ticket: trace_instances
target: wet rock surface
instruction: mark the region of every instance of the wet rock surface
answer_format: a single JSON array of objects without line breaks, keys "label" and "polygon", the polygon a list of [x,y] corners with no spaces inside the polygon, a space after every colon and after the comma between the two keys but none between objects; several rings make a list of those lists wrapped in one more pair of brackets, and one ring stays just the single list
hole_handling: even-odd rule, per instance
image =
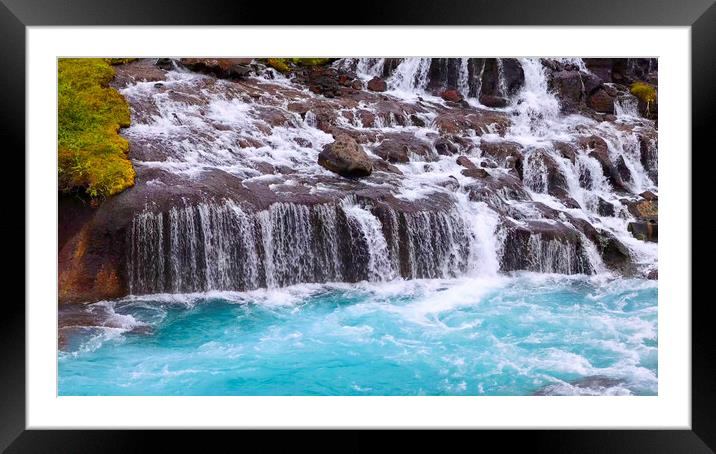
[{"label": "wet rock surface", "polygon": [[325,145],[318,157],[318,163],[327,169],[346,177],[365,177],[370,175],[373,169],[372,164],[368,156],[360,145],[352,138],[345,134],[337,136],[335,142]]},{"label": "wet rock surface", "polygon": [[[658,239],[657,134],[653,120],[613,115],[614,100],[629,81],[653,77],[656,68],[646,62],[630,63],[585,59],[583,64],[546,60],[537,64],[515,59],[378,59],[368,62],[343,60],[326,67],[304,68],[286,78],[266,69],[260,62],[243,59],[142,59],[118,67],[113,84],[129,100],[133,125],[124,132],[137,173],[136,186],[92,208],[80,208],[83,214],[60,224],[60,302],[67,303],[118,297],[130,292],[199,291],[215,288],[239,290],[298,282],[353,281],[390,276],[415,277],[449,277],[473,270],[469,248],[479,240],[472,227],[492,218],[501,243],[496,250],[500,271],[524,270],[572,274],[596,272],[600,266],[625,275],[648,274],[655,266],[636,258],[655,253],[650,244]],[[558,113],[531,102],[524,90],[533,90],[535,76],[552,91],[537,94],[557,101]],[[225,274],[207,262],[233,263]],[[309,251],[293,264],[286,259],[301,254],[293,247]],[[580,115],[579,121],[562,122],[565,113]],[[269,236],[277,247],[272,252],[264,241]],[[419,96],[405,95],[408,87]]]}]

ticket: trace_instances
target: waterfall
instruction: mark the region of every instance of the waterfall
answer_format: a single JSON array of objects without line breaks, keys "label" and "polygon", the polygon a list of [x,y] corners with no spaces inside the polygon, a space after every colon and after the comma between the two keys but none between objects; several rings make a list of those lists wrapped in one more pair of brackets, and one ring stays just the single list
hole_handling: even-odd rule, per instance
[{"label": "waterfall", "polygon": [[639,118],[638,107],[638,99],[634,96],[630,94],[626,94],[618,96],[615,100],[614,105],[615,113],[617,117],[624,118]]},{"label": "waterfall", "polygon": [[[185,71],[170,71],[164,83],[140,82],[122,89],[133,110],[132,125],[121,133],[131,141],[136,168],[151,169],[158,186],[184,177],[201,183],[205,175],[218,170],[208,192],[168,208],[151,205],[134,217],[126,231],[127,282],[132,294],[215,290],[241,290],[315,282],[437,278],[515,270],[568,273],[589,273],[605,269],[599,256],[604,250],[572,225],[566,230],[551,230],[531,223],[567,223],[575,216],[627,243],[626,223],[633,219],[623,199],[657,187],[657,136],[651,122],[639,117],[635,98],[622,90],[615,101],[616,120],[597,121],[581,114],[563,115],[558,96],[550,89],[551,60],[520,58],[521,74],[513,59],[350,58],[337,60],[330,69],[344,79],[341,90],[354,90],[351,79],[385,78],[389,89],[386,93],[363,92],[358,103],[349,96],[326,97],[311,90],[295,91],[296,80],[285,78],[277,82],[258,74],[239,84]],[[334,175],[316,163],[318,154],[341,131],[353,136],[374,161],[374,174],[357,182],[333,181]],[[511,95],[507,107],[472,109],[435,102],[440,89],[454,87],[474,106],[482,90],[484,75],[485,99]],[[510,124],[504,132],[474,136],[459,128],[462,114],[506,119]],[[482,166],[488,177],[466,176],[453,153],[437,154],[438,140],[460,141],[460,153]],[[221,190],[225,173],[254,194],[269,190],[276,196],[268,206],[254,207],[252,199]],[[407,149],[408,162],[391,163],[390,172],[377,166],[384,163],[372,152],[384,143]],[[365,187],[378,188],[410,204],[358,195]],[[272,202],[295,199],[282,193],[309,191],[325,202]],[[562,65],[588,72],[583,60],[559,59]],[[470,185],[482,186],[488,198],[468,198]],[[493,156],[480,148],[488,142],[498,144]],[[608,217],[601,214],[605,202],[616,208]],[[459,132],[447,134],[440,127],[454,125]],[[481,200],[499,199],[499,204],[485,205]],[[597,135],[599,148],[595,150],[591,137]],[[410,194],[427,195],[421,203]],[[423,142],[427,151],[415,152]]]},{"label": "waterfall", "polygon": [[501,58],[497,58],[496,61],[498,81],[498,94],[503,97],[507,97],[507,92],[506,79],[505,81],[503,62]]},{"label": "waterfall", "polygon": [[407,250],[409,269],[407,275],[412,278],[427,278],[454,277],[463,274],[467,271],[471,237],[467,233],[466,227],[459,213],[455,209],[448,212],[436,211],[438,212],[422,211],[405,215],[407,243]]},{"label": "waterfall", "polygon": [[550,133],[554,126],[550,125],[560,117],[560,102],[550,90],[545,71],[540,59],[522,58],[520,62],[523,69],[525,80],[524,85],[514,99],[515,121],[510,130],[512,134],[526,140],[535,140],[532,138],[543,136]]},{"label": "waterfall", "polygon": [[576,233],[562,237],[555,237],[549,233],[549,228],[564,229],[568,227],[549,227],[546,232],[528,230],[520,226],[503,226],[504,239],[501,250],[501,271],[525,270],[543,273],[576,274],[591,274],[597,269],[601,269],[601,259],[593,264],[591,260],[591,255],[594,251],[585,245],[589,242],[583,236]]},{"label": "waterfall", "polygon": [[529,270],[545,273],[574,274],[589,272],[590,268],[588,253],[580,248],[581,242],[577,245],[557,240],[546,240],[540,235],[530,235],[528,248],[530,263]]},{"label": "waterfall", "polygon": [[354,200],[346,199],[342,205],[342,209],[349,219],[357,223],[360,232],[367,248],[368,258],[367,269],[369,281],[378,281],[389,280],[395,278],[397,274],[397,270],[393,266],[394,263],[389,256],[388,246],[383,233],[381,222],[368,210],[360,206]]},{"label": "waterfall", "polygon": [[406,58],[400,63],[394,71],[388,82],[390,88],[394,91],[412,93],[425,91],[428,81],[428,75],[431,63],[431,58]]},{"label": "waterfall", "polygon": [[151,207],[134,217],[127,234],[129,287],[132,294],[218,290],[245,290],[263,287],[279,287],[299,283],[343,281],[384,281],[400,276],[408,278],[439,278],[460,276],[470,268],[472,238],[465,220],[457,210],[404,212],[388,209],[386,223],[371,211],[372,206],[358,203],[352,196],[339,203],[308,205],[278,202],[263,210],[254,213],[229,200],[174,207],[164,212],[154,212]]},{"label": "waterfall", "polygon": [[460,64],[458,78],[458,90],[464,98],[468,98],[470,93],[469,80],[469,70],[468,66],[469,62],[469,58],[460,58]]},{"label": "waterfall", "polygon": [[384,69],[385,59],[383,58],[361,58],[357,59],[352,59],[355,63],[355,71],[360,75],[366,75],[370,77],[380,77],[382,74]]}]

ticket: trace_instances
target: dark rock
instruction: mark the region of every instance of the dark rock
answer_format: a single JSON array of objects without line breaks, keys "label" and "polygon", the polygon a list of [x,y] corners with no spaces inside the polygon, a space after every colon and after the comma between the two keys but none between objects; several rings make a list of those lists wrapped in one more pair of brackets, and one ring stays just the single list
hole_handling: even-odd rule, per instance
[{"label": "dark rock", "polygon": [[642,198],[648,201],[657,201],[658,197],[654,192],[650,191],[645,191],[640,194]]},{"label": "dark rock", "polygon": [[592,135],[593,136],[583,137],[578,140],[579,146],[583,149],[588,152],[589,156],[597,160],[602,167],[603,173],[615,190],[620,191],[628,192],[624,182],[619,172],[609,158],[608,146],[605,140],[598,136]]},{"label": "dark rock", "polygon": [[532,184],[532,189],[538,192],[546,192],[561,199],[566,198],[569,191],[568,183],[558,164],[552,156],[543,149],[538,149],[530,152],[524,165],[534,166],[541,172],[546,172],[546,181],[547,187],[542,187],[543,183],[541,179],[536,182],[528,182]]},{"label": "dark rock", "polygon": [[410,114],[410,119],[413,125],[419,127],[425,127],[426,125],[424,121],[419,117],[415,114]]},{"label": "dark rock", "polygon": [[449,176],[446,180],[436,183],[440,186],[448,189],[452,191],[456,191],[460,189],[460,184],[458,180],[453,176]]},{"label": "dark rock", "polygon": [[371,128],[375,126],[375,115],[370,111],[362,109],[358,111],[358,116],[360,120],[363,127],[367,128]]},{"label": "dark rock", "polygon": [[307,86],[312,93],[320,94],[330,99],[341,96],[343,85],[351,79],[348,75],[340,73],[335,68],[320,66],[313,66],[309,67],[304,67],[299,69],[294,72],[294,80]]},{"label": "dark rock", "polygon": [[484,202],[489,206],[499,212],[504,212],[509,211],[509,205],[508,201],[517,201],[526,202],[531,200],[529,195],[524,189],[519,179],[511,175],[500,172],[494,172],[487,177],[479,178],[466,187],[470,201]]},{"label": "dark rock", "polygon": [[570,197],[566,196],[559,198],[562,203],[566,208],[575,209],[581,209],[581,207],[579,203],[574,199]]},{"label": "dark rock", "polygon": [[656,130],[651,131],[641,131],[638,135],[640,150],[640,162],[648,174],[650,179],[656,184],[658,184],[658,162],[657,141]]},{"label": "dark rock", "polygon": [[339,135],[334,142],[325,146],[319,155],[318,160],[319,164],[329,170],[345,177],[364,177],[370,175],[373,169],[370,159],[361,146],[352,137],[345,135]]},{"label": "dark rock", "polygon": [[604,80],[595,74],[591,73],[580,72],[580,73],[584,87],[584,93],[588,96],[594,93],[601,87]]},{"label": "dark rock", "polygon": [[410,161],[411,153],[428,160],[435,160],[431,146],[414,135],[410,133],[395,133],[387,136],[372,152],[388,162],[395,163],[406,163]]},{"label": "dark rock", "polygon": [[481,70],[476,71],[482,74],[480,95],[490,96],[509,97],[513,96],[524,84],[524,73],[521,65],[518,60],[511,58],[503,58],[499,59],[493,58],[484,59]]},{"label": "dark rock", "polygon": [[649,271],[646,277],[651,280],[658,280],[658,269],[654,269],[650,271]]},{"label": "dark rock", "polygon": [[435,120],[435,125],[442,134],[456,135],[454,134],[468,134],[472,131],[476,135],[480,136],[487,133],[495,132],[500,135],[504,135],[511,122],[508,117],[504,114],[496,112],[482,111],[476,111],[472,109],[458,109],[456,108],[439,114]]},{"label": "dark rock", "polygon": [[616,161],[616,168],[622,181],[627,182],[632,181],[632,177],[631,172],[628,167],[623,156],[621,154]]},{"label": "dark rock", "polygon": [[465,176],[467,176],[473,178],[488,178],[491,174],[486,170],[483,168],[479,168],[475,167],[473,168],[468,168],[461,171],[461,173]]},{"label": "dark rock", "polygon": [[553,145],[556,151],[563,157],[569,160],[572,164],[576,164],[576,147],[570,143],[562,142],[554,142]]},{"label": "dark rock", "polygon": [[479,102],[483,105],[487,107],[494,108],[503,108],[509,106],[509,99],[505,97],[492,95],[485,95],[487,94],[479,96]]},{"label": "dark rock", "polygon": [[563,112],[568,113],[577,111],[584,100],[584,88],[579,71],[559,71],[551,74],[549,83],[550,87],[556,94],[559,100]]},{"label": "dark rock", "polygon": [[174,69],[174,63],[172,59],[168,58],[158,58],[156,62],[156,66],[161,69],[168,71]]},{"label": "dark rock", "polygon": [[461,101],[463,98],[462,96],[457,90],[453,89],[449,89],[442,91],[440,95],[443,100],[456,103]]},{"label": "dark rock", "polygon": [[637,221],[635,222],[630,222],[628,225],[627,230],[636,238],[643,241],[658,242],[658,225],[656,221]]},{"label": "dark rock", "polygon": [[[167,72],[155,65],[153,59],[138,59],[125,64],[114,65],[115,75],[109,85],[115,88],[122,88],[137,82],[163,82],[166,78]],[[138,115],[152,114],[148,112],[142,111]],[[149,111],[151,106],[146,106]]]},{"label": "dark rock", "polygon": [[218,78],[241,79],[245,78],[253,72],[252,68],[249,66],[251,59],[224,58],[218,59],[193,58],[182,58],[180,61],[181,65],[192,71],[213,75]]},{"label": "dark rock", "polygon": [[[505,227],[506,231],[506,238],[504,242],[503,254],[501,258],[501,269],[505,271],[526,270],[544,272],[558,272],[564,274],[591,274],[593,271],[589,263],[588,254],[580,236],[577,231],[560,222],[548,222],[531,220],[518,224],[509,224]],[[557,260],[547,260],[547,255],[553,254],[554,246],[559,246],[564,255]],[[532,239],[537,240],[535,245]]]},{"label": "dark rock", "polygon": [[460,156],[456,159],[456,163],[466,168],[467,169],[476,169],[477,167],[468,157],[464,156]]},{"label": "dark rock", "polygon": [[387,83],[383,80],[377,77],[372,78],[367,84],[367,86],[368,90],[376,92],[383,92],[387,90]]},{"label": "dark rock", "polygon": [[482,155],[490,158],[503,167],[515,169],[520,179],[523,177],[523,167],[522,146],[515,142],[490,142],[484,141],[480,143],[480,148]]},{"label": "dark rock", "polygon": [[598,197],[597,213],[602,216],[608,216],[612,217],[615,216],[615,209],[614,205],[600,197]]},{"label": "dark rock", "polygon": [[605,113],[614,114],[614,97],[610,95],[603,89],[599,89],[589,97],[587,103],[588,106],[598,112]]},{"label": "dark rock", "polygon": [[586,238],[594,244],[604,263],[610,269],[616,271],[624,275],[632,275],[634,267],[629,249],[610,232],[602,229],[597,229],[588,222],[587,220],[564,213],[571,224],[584,234]]},{"label": "dark rock", "polygon": [[448,156],[456,154],[459,152],[459,147],[455,144],[449,139],[445,137],[439,137],[433,144],[436,150],[439,155],[444,155]]},{"label": "dark rock", "polygon": [[606,82],[611,82],[612,65],[613,59],[611,58],[584,58],[583,60],[587,69],[591,72],[597,77]]},{"label": "dark rock", "polygon": [[382,159],[372,159],[373,171],[381,171],[391,173],[398,175],[403,175],[402,171],[400,171],[397,167]]}]

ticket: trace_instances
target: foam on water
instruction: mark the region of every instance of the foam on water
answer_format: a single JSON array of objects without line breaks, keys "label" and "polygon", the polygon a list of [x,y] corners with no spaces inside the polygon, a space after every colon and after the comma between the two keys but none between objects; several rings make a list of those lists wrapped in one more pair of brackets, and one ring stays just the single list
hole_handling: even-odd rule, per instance
[{"label": "foam on water", "polygon": [[[646,281],[521,273],[514,276],[466,278],[451,280],[394,280],[383,283],[300,285],[280,289],[169,296],[134,297],[111,303],[113,313],[152,326],[151,334],[126,332],[112,341],[78,331],[74,350],[60,355],[60,394],[201,395],[317,395],[402,395],[639,394],[657,393],[657,352],[656,283]],[[161,317],[151,308],[162,308]]]}]

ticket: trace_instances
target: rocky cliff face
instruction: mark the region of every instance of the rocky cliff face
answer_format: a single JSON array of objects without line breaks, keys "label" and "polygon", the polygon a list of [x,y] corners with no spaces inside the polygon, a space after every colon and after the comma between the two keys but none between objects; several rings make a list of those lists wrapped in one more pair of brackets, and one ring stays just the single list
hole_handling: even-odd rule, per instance
[{"label": "rocky cliff face", "polygon": [[644,275],[655,273],[658,163],[655,103],[645,104],[629,90],[637,80],[656,86],[656,61],[619,59],[411,59],[341,59],[325,66],[295,67],[287,77],[256,61],[244,59],[140,60],[118,67],[114,84],[131,104],[132,125],[123,131],[137,175],[135,186],[91,209],[67,200],[60,205],[60,302],[81,302],[143,293],[249,289],[312,282],[452,277],[474,272],[491,273],[519,270],[573,274],[603,272]]}]

